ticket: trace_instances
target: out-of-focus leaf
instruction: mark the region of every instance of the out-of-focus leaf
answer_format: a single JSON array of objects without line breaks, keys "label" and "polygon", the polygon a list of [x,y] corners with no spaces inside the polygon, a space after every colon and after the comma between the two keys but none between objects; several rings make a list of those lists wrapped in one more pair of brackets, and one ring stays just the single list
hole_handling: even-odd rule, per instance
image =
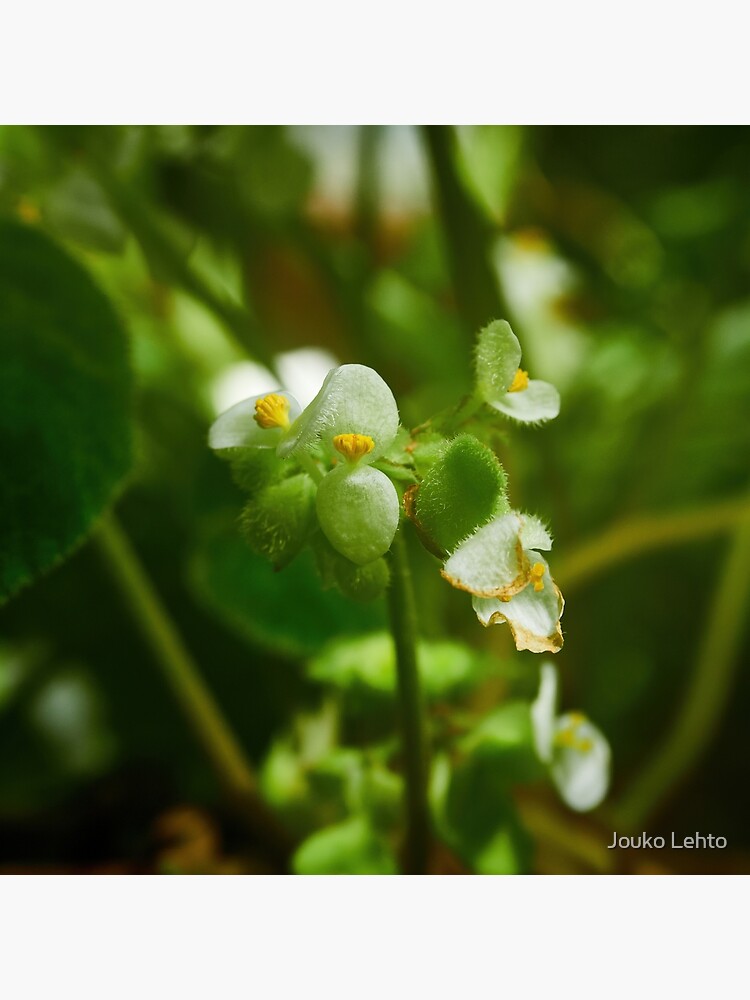
[{"label": "out-of-focus leaf", "polygon": [[[354,639],[344,638],[331,642],[310,665],[309,671],[311,678],[348,692],[353,700],[394,697],[396,688],[395,657],[392,640],[388,633],[381,632]],[[488,667],[487,659],[461,643],[444,641],[432,642],[422,641],[419,645],[419,668],[425,695],[434,701],[466,688],[486,674]]]},{"label": "out-of-focus leaf", "polygon": [[301,845],[293,857],[292,866],[295,873],[304,875],[343,874],[359,875],[366,874],[397,874],[396,858],[383,839],[378,836],[364,817],[354,817],[345,822],[316,832]]},{"label": "out-of-focus leaf", "polygon": [[506,780],[493,757],[474,754],[458,765],[451,775],[444,799],[438,811],[438,830],[456,853],[479,874],[519,874],[529,870],[531,859],[531,840],[519,821],[509,794]]},{"label": "out-of-focus leaf", "polygon": [[55,234],[80,244],[85,248],[118,254],[125,246],[126,232],[97,183],[84,170],[74,169],[48,192],[42,202],[42,213],[45,223]]},{"label": "out-of-focus leaf", "polygon": [[0,464],[3,470],[0,491],[0,599],[5,598],[65,557],[83,539],[115,495],[130,465],[129,368],[125,336],[109,303],[85,272],[41,233],[12,223],[1,223],[0,230]]},{"label": "out-of-focus leaf", "polygon": [[325,590],[315,569],[312,553],[306,549],[285,570],[277,571],[264,559],[254,554],[240,536],[236,524],[218,526],[197,549],[193,560],[191,576],[196,595],[218,615],[229,627],[252,643],[293,658],[315,655],[332,637],[343,634],[359,634],[381,627],[384,619],[384,610],[380,603],[361,605],[348,600],[335,590]]},{"label": "out-of-focus leaf", "polygon": [[504,220],[511,189],[516,176],[522,147],[523,133],[520,127],[491,125],[458,126],[457,163],[464,183],[479,205],[493,220],[500,222]]}]

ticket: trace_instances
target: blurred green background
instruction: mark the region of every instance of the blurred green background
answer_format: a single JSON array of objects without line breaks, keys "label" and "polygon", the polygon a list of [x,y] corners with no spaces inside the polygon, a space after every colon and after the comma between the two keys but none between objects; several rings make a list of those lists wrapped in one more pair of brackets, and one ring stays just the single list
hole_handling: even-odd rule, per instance
[{"label": "blurred green background", "polygon": [[[565,645],[558,657],[566,706],[584,710],[610,738],[614,785],[607,803],[589,817],[570,814],[539,782],[520,783],[513,796],[527,852],[516,870],[540,872],[750,872],[748,609],[750,575],[750,129],[709,127],[380,127],[97,126],[0,128],[0,215],[8,221],[0,250],[0,310],[14,310],[1,274],[22,266],[27,232],[44,233],[80,263],[108,297],[127,339],[133,386],[114,386],[133,409],[132,459],[124,436],[107,498],[90,495],[92,512],[116,497],[119,521],[287,827],[300,836],[350,815],[351,776],[364,758],[384,809],[397,802],[396,771],[378,756],[393,732],[390,677],[351,678],[330,641],[383,629],[385,610],[322,590],[305,556],[277,575],[245,546],[236,528],[242,495],[205,443],[208,424],[228,404],[273,386],[259,366],[273,364],[310,399],[328,367],[348,361],[371,365],[392,385],[405,426],[415,426],[468,391],[475,332],[496,316],[510,319],[532,376],[555,382],[563,398],[560,418],[541,429],[512,429],[499,453],[511,477],[513,506],[541,514],[554,531],[553,571],[566,597]],[[0,865],[3,871],[275,871],[279,865],[226,801],[110,571],[91,516],[86,532],[70,527],[71,554],[0,607]],[[450,727],[481,716],[511,694],[530,697],[536,689],[538,657],[513,651],[503,628],[480,629],[465,597],[444,584],[431,555],[411,544],[421,628],[426,640],[469,644],[474,662],[465,669],[447,649],[430,702],[431,729],[437,750]],[[27,390],[22,369],[6,361],[5,402],[16,392],[5,435],[20,431],[32,406],[51,434],[77,406],[83,438],[110,419],[105,397],[86,415],[50,361],[50,385]],[[725,851],[606,851],[613,833],[644,830],[667,837],[712,833],[729,841]],[[29,465],[55,504],[55,477],[78,482],[61,434],[54,468]],[[461,852],[445,846],[435,851],[434,872],[471,871]],[[25,273],[43,308],[52,280],[31,255]],[[480,810],[492,792],[481,783],[462,808]],[[10,447],[1,473],[10,495],[16,468]],[[63,300],[74,284],[60,276],[54,294]]]}]

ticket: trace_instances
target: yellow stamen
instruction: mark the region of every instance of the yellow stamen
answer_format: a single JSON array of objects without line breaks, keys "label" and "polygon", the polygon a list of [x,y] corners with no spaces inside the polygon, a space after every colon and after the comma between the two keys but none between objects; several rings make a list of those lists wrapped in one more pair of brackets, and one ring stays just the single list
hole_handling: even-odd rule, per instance
[{"label": "yellow stamen", "polygon": [[286,429],[290,426],[289,415],[289,402],[285,397],[278,394],[273,393],[256,400],[254,420],[263,429],[279,428]]},{"label": "yellow stamen", "polygon": [[571,713],[569,724],[563,729],[556,733],[554,742],[558,746],[575,750],[582,753],[589,753],[593,748],[593,743],[591,739],[587,737],[581,737],[577,735],[577,730],[580,725],[584,721],[585,717],[579,713]]},{"label": "yellow stamen", "polygon": [[544,590],[544,585],[543,578],[545,571],[544,563],[538,562],[532,566],[530,574],[531,582],[533,583],[534,591],[537,592]]},{"label": "yellow stamen", "polygon": [[524,371],[520,367],[516,372],[508,391],[511,392],[518,392],[527,389],[529,382],[528,372]]},{"label": "yellow stamen", "polygon": [[365,455],[369,454],[374,448],[374,441],[370,436],[353,433],[336,435],[333,439],[334,448],[350,462],[356,462]]}]

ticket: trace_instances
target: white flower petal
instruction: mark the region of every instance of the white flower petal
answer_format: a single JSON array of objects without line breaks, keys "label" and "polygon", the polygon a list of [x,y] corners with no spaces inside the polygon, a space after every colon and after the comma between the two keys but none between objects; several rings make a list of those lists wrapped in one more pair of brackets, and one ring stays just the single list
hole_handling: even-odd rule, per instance
[{"label": "white flower petal", "polygon": [[507,321],[498,320],[492,322],[479,333],[475,358],[476,374],[476,385],[479,396],[492,406],[505,395],[512,383],[521,362],[521,346]]},{"label": "white flower petal", "polygon": [[[587,719],[574,713],[568,713],[557,720],[554,752],[550,769],[551,777],[561,796],[568,806],[577,811],[585,811],[595,808],[604,798],[609,787],[610,775],[611,751],[608,742],[600,730]],[[560,734],[573,734],[570,745],[559,745]]]},{"label": "white flower petal", "polygon": [[540,591],[535,590],[532,582],[506,600],[473,598],[473,606],[479,620],[485,626],[507,622],[510,626],[517,650],[529,650],[536,653],[545,652],[557,653],[562,647],[563,640],[560,624],[564,603],[562,596],[550,574],[546,561],[540,555],[535,559],[545,565],[545,572],[542,579],[544,586]]},{"label": "white flower petal", "polygon": [[317,396],[303,412],[277,451],[282,457],[313,448],[321,439],[328,443],[339,434],[355,433],[371,437],[376,444],[366,461],[371,462],[382,454],[395,438],[399,423],[398,411],[394,397],[386,382],[373,369],[360,365],[345,365],[329,372]]},{"label": "white flower petal", "polygon": [[556,725],[556,711],[558,680],[556,668],[550,662],[544,662],[541,667],[541,676],[539,692],[531,707],[531,716],[535,748],[540,760],[547,764],[551,762],[553,755],[553,743]]},{"label": "white flower petal", "polygon": [[274,359],[280,380],[295,396],[303,407],[307,406],[314,398],[328,373],[338,365],[338,361],[330,352],[317,348],[302,348],[278,354]]},{"label": "white flower petal", "polygon": [[560,406],[560,399],[558,391],[552,384],[539,380],[530,380],[526,389],[508,393],[489,404],[507,416],[521,423],[536,423],[546,421],[554,418],[559,414]]},{"label": "white flower petal", "polygon": [[444,565],[441,574],[452,586],[481,597],[490,598],[509,597],[522,589],[528,580],[530,565],[520,540],[521,517],[514,511],[498,517],[479,528],[455,549]]},{"label": "white flower petal", "polygon": [[551,549],[552,545],[552,538],[548,531],[539,518],[533,515],[522,514],[521,517],[521,528],[519,534],[523,548],[529,550],[538,550],[547,551]]},{"label": "white flower petal", "polygon": [[[264,393],[238,402],[218,417],[209,430],[209,446],[215,450],[254,447],[276,447],[286,432],[281,428],[261,428],[255,420],[255,402],[270,393]],[[296,400],[290,393],[274,389],[274,394],[285,398],[289,403],[289,421],[295,421],[300,413],[300,407]]]}]

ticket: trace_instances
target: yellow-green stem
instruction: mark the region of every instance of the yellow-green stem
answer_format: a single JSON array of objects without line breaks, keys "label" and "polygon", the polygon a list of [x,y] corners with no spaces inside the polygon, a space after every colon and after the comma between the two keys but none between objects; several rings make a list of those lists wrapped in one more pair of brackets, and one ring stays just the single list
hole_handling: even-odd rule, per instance
[{"label": "yellow-green stem", "polygon": [[750,521],[750,499],[745,496],[721,501],[691,510],[632,517],[615,524],[596,537],[582,543],[567,556],[557,562],[555,576],[566,590],[581,585],[610,567],[642,553],[723,532]]}]

